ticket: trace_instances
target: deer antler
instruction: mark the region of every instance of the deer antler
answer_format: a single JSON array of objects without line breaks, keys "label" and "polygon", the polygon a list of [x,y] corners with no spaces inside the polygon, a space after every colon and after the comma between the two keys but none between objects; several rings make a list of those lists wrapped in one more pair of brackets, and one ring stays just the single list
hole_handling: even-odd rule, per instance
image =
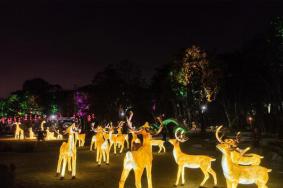
[{"label": "deer antler", "polygon": [[223,126],[222,124],[221,126],[219,126],[216,130],[215,134],[216,138],[217,139],[219,143],[224,143],[224,141],[222,139],[223,136],[219,137],[219,133]]},{"label": "deer antler", "polygon": [[185,136],[186,131],[182,128],[180,127],[178,127],[175,131],[175,138],[180,142],[184,142],[188,140],[189,138]]}]

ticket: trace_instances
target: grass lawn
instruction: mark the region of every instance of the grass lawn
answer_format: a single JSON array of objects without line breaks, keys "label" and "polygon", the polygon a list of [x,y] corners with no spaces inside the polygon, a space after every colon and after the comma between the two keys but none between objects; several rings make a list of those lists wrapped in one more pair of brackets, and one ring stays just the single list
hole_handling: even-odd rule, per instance
[{"label": "grass lawn", "polygon": [[[71,180],[71,176],[67,172],[64,180],[60,180],[55,175],[59,149],[61,141],[57,141],[53,142],[45,142],[36,144],[36,149],[30,152],[0,152],[0,163],[8,164],[13,163],[16,167],[16,187],[57,188],[63,187],[72,188],[86,188],[90,187],[95,188],[113,188],[118,187],[118,184],[122,170],[123,159],[125,155],[125,153],[115,155],[111,152],[109,166],[102,164],[99,168],[95,161],[95,152],[90,152],[88,147],[78,148],[77,165],[77,177],[75,180]],[[172,187],[176,179],[177,171],[177,167],[172,154],[172,147],[166,143],[167,153],[156,154],[157,148],[154,149],[153,172],[153,188],[167,188]],[[203,154],[208,155],[217,159],[217,161],[213,163],[213,169],[217,172],[218,187],[226,187],[221,167],[221,154],[215,147],[215,141],[209,141],[201,140],[198,138],[194,138],[182,145],[182,149],[186,152],[192,154]],[[271,188],[278,188],[283,187],[283,164],[276,162],[272,162],[270,158],[264,157],[263,166],[274,169],[270,174],[270,179],[268,185]],[[186,169],[186,182],[185,187],[193,188],[198,187],[203,177],[202,172],[198,169]],[[127,180],[125,187],[128,188],[134,188],[134,176],[132,171]],[[212,177],[206,182],[206,187],[213,187],[213,182]],[[145,172],[142,179],[142,186],[147,187]],[[257,187],[253,185],[251,186],[237,186],[240,187]]]}]

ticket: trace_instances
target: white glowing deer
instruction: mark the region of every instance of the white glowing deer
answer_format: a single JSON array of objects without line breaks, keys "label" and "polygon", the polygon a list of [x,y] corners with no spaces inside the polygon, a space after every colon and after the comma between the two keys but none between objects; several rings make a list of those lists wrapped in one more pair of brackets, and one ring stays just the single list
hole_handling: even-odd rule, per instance
[{"label": "white glowing deer", "polygon": [[150,142],[151,138],[151,135],[148,130],[149,126],[147,122],[146,122],[139,131],[136,131],[136,134],[141,134],[143,137],[143,145],[135,151],[131,151],[127,152],[125,158],[124,157],[123,169],[119,183],[119,188],[124,188],[124,185],[127,178],[131,170],[134,170],[135,178],[135,184],[136,188],[141,188],[141,177],[143,173],[144,169],[146,169],[147,176],[148,188],[152,188],[152,176],[151,172],[152,168],[152,158],[153,160],[152,151],[152,147]]},{"label": "white glowing deer", "polygon": [[[189,155],[182,152],[180,148],[180,143],[178,140],[174,139],[170,139],[169,142],[174,146],[173,153],[175,160],[178,165],[178,171],[175,186],[178,186],[180,177],[182,176],[182,185],[184,185],[185,181],[185,168],[191,168],[193,169],[200,168],[204,175],[204,178],[200,185],[201,186],[203,186],[209,178],[210,173],[213,177],[215,187],[217,184],[217,180],[215,171],[211,168],[211,162],[215,161],[216,159],[203,155]],[[183,139],[186,140],[188,139]]]},{"label": "white glowing deer", "polygon": [[[72,179],[74,179],[76,175],[76,155],[77,151],[75,143],[75,133],[76,127],[75,129],[75,124],[72,124],[71,126],[67,128],[66,133],[67,134],[69,134],[68,138],[68,142],[63,142],[60,148],[59,157],[57,167],[57,175],[59,175],[60,173],[61,179],[64,179],[65,172],[67,163],[68,165],[68,171],[70,171],[72,175]],[[63,165],[62,163],[63,161]]]},{"label": "white glowing deer", "polygon": [[232,145],[228,142],[222,141],[219,136],[218,134],[222,126],[220,126],[215,133],[217,140],[221,143],[217,145],[217,147],[222,153],[222,167],[225,178],[226,178],[227,188],[237,188],[238,184],[255,184],[260,188],[267,188],[266,184],[267,184],[269,178],[269,174],[267,173],[271,172],[271,170],[261,166],[256,165],[248,166],[244,166],[233,163],[231,157],[231,151],[235,150],[235,148],[231,146]]},{"label": "white glowing deer", "polygon": [[238,132],[235,139],[225,139],[223,142],[222,138],[223,136],[218,137],[219,133],[219,132],[222,127],[223,126],[221,126],[217,128],[216,135],[217,140],[221,143],[225,142],[225,143],[229,144],[231,148],[233,148],[235,149],[231,151],[231,159],[233,163],[243,165],[259,165],[264,157],[253,153],[247,153],[250,149],[250,147],[243,149],[238,148],[239,141],[240,136],[240,132]]}]

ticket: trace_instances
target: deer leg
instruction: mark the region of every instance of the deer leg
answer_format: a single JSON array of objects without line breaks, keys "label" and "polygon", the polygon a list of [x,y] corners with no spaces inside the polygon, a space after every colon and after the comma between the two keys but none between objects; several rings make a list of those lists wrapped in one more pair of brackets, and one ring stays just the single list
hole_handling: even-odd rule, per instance
[{"label": "deer leg", "polygon": [[183,167],[182,170],[182,185],[186,184],[185,183],[185,167]]},{"label": "deer leg", "polygon": [[152,165],[151,164],[147,166],[146,169],[147,174],[148,188],[152,188],[152,172],[151,174],[152,169]]},{"label": "deer leg", "polygon": [[60,154],[58,161],[57,168],[57,172],[56,170],[57,174],[60,174],[61,164],[63,159]]},{"label": "deer leg", "polygon": [[71,172],[72,170],[71,157],[68,157],[68,162],[67,160],[68,166],[68,171]]},{"label": "deer leg", "polygon": [[91,141],[90,150],[91,151],[92,151],[93,145],[93,141]]},{"label": "deer leg", "polygon": [[122,144],[121,145],[120,153],[122,153],[124,147],[124,143]]},{"label": "deer leg", "polygon": [[128,136],[126,136],[125,139],[127,145],[127,149],[129,149],[129,143]]},{"label": "deer leg", "polygon": [[232,182],[232,188],[237,188],[238,183],[236,182]]},{"label": "deer leg", "polygon": [[103,157],[103,162],[106,162],[106,154],[105,150],[102,151]]},{"label": "deer leg", "polygon": [[96,151],[96,162],[98,162],[99,156],[99,151],[100,153],[99,148],[97,148]]},{"label": "deer leg", "polygon": [[98,165],[101,165],[102,157],[103,154],[101,149],[99,149],[99,154]]},{"label": "deer leg", "polygon": [[61,178],[63,178],[65,174],[66,167],[67,159],[65,158],[63,158],[63,164],[61,174]]},{"label": "deer leg", "polygon": [[121,177],[119,183],[119,188],[124,188],[124,185],[126,180],[129,174],[130,170],[131,169],[126,169],[124,168],[122,172]]},{"label": "deer leg", "polygon": [[201,168],[202,171],[204,175],[204,178],[200,185],[203,186],[209,178],[209,175],[207,167],[205,168]]},{"label": "deer leg", "polygon": [[106,161],[107,159],[106,164],[109,164],[109,155],[110,151],[108,149],[106,152],[106,159],[107,157]]},{"label": "deer leg", "polygon": [[226,179],[226,182],[227,188],[232,188],[232,182],[230,180]]},{"label": "deer leg", "polygon": [[215,187],[217,184],[217,179],[215,171],[210,167],[208,170],[208,171],[213,177]]},{"label": "deer leg", "polygon": [[179,182],[180,174],[181,176],[181,171],[183,167],[180,165],[178,167],[177,177],[175,185],[178,186]]},{"label": "deer leg", "polygon": [[135,184],[136,188],[141,188],[141,177],[143,173],[143,168],[142,170],[138,169],[140,170],[136,170],[134,171],[135,175]]},{"label": "deer leg", "polygon": [[162,149],[163,147],[164,152],[166,152],[166,147],[165,149],[164,144],[162,144]]},{"label": "deer leg", "polygon": [[159,149],[158,153],[160,153],[162,149],[162,146],[159,145]]},{"label": "deer leg", "polygon": [[73,153],[72,160],[72,178],[74,179],[76,175],[76,153]]},{"label": "deer leg", "polygon": [[114,154],[116,154],[116,149],[117,143],[115,141],[114,146]]}]

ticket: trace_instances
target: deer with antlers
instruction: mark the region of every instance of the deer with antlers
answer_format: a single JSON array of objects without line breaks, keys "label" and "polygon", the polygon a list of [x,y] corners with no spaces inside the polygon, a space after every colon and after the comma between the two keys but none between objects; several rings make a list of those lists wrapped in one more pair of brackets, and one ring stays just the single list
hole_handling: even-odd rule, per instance
[{"label": "deer with antlers", "polygon": [[[192,169],[200,168],[204,175],[204,178],[200,185],[201,186],[203,186],[209,178],[210,173],[213,177],[215,187],[217,184],[217,180],[215,171],[211,168],[211,162],[215,161],[216,159],[203,155],[191,155],[183,153],[180,148],[180,143],[178,140],[174,139],[170,139],[169,142],[174,146],[173,153],[175,160],[178,165],[178,169],[177,178],[175,185],[176,186],[178,186],[180,177],[182,176],[182,185],[184,185],[185,181],[184,176],[185,178],[185,168],[194,168]],[[182,142],[186,141],[187,139],[188,138],[183,138]]]},{"label": "deer with antlers", "polygon": [[[61,178],[59,179],[64,179],[65,171],[67,163],[68,165],[68,171],[70,171],[72,175],[72,179],[74,179],[76,175],[76,155],[77,151],[76,148],[75,133],[76,129],[75,124],[72,124],[71,126],[67,128],[66,133],[67,134],[69,134],[68,138],[68,142],[63,142],[60,148],[59,157],[57,167],[57,174],[58,176],[60,173]],[[62,163],[63,161],[63,165]]]},{"label": "deer with antlers", "polygon": [[146,122],[141,128],[140,130],[134,132],[137,134],[141,134],[143,137],[143,143],[141,147],[140,147],[135,151],[131,151],[127,152],[125,158],[124,157],[123,169],[119,183],[119,188],[124,188],[124,185],[127,178],[131,170],[134,170],[135,178],[135,184],[136,188],[141,188],[141,177],[143,173],[144,169],[146,169],[147,176],[148,188],[152,188],[152,174],[151,176],[152,162],[153,157],[152,154],[152,149],[150,141],[151,139],[151,135],[148,130],[150,125]]},{"label": "deer with antlers", "polygon": [[114,150],[114,154],[116,154],[116,151],[117,147],[120,148],[120,153],[122,153],[123,152],[125,140],[126,140],[124,134],[123,136],[121,129],[123,123],[124,123],[122,120],[120,123],[119,121],[118,130],[118,134],[113,134],[114,132],[114,127],[110,128],[109,133],[110,147],[110,151],[112,147],[113,144]]},{"label": "deer with antlers", "polygon": [[217,128],[215,135],[219,143],[217,147],[222,153],[222,168],[225,178],[226,178],[227,188],[235,188],[240,184],[255,184],[260,188],[267,188],[266,184],[267,184],[269,178],[269,174],[268,173],[272,171],[271,170],[261,166],[255,165],[248,166],[244,166],[233,163],[232,159],[231,158],[231,152],[235,150],[235,147],[232,146],[230,141],[228,139],[222,140],[219,136],[219,131],[221,130],[222,126],[221,126]]},{"label": "deer with antlers", "polygon": [[97,161],[98,165],[101,165],[102,159],[103,157],[103,161],[107,163],[105,164],[109,164],[109,156],[110,148],[108,142],[108,140],[104,138],[104,129],[100,126],[99,125],[95,131],[96,133],[96,163]]},{"label": "deer with antlers", "polygon": [[219,132],[222,127],[222,125],[220,129],[218,126],[217,136],[217,140],[221,143],[224,142],[230,145],[230,146],[235,149],[231,151],[231,159],[233,163],[241,165],[259,165],[264,157],[257,154],[251,153],[247,153],[250,149],[250,147],[243,149],[238,148],[238,144],[240,143],[240,132],[237,133],[235,139],[225,139],[223,142],[222,139],[223,135],[219,137]]}]

